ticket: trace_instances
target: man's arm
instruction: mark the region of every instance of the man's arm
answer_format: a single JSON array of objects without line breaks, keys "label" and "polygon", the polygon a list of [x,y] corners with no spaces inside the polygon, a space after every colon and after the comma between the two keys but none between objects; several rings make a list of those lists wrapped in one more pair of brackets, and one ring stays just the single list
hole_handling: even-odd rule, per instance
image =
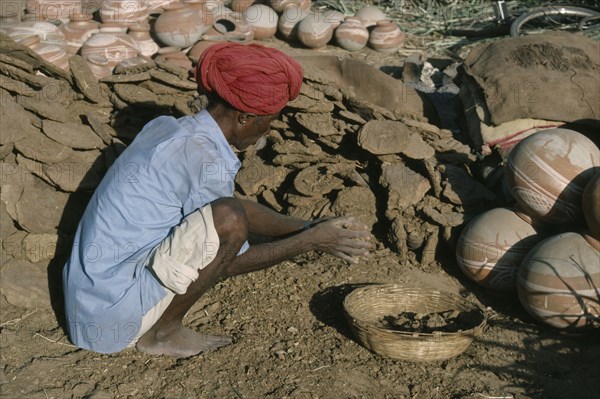
[{"label": "man's arm", "polygon": [[302,219],[281,214],[271,209],[256,202],[244,199],[238,199],[244,208],[248,222],[248,229],[250,233],[268,237],[278,237],[285,236],[302,231],[306,221]]},{"label": "man's arm", "polygon": [[[371,245],[369,241],[371,236],[365,226],[357,222],[351,217],[340,217],[324,221],[316,225],[310,229],[277,241],[252,246],[244,253],[236,257],[226,269],[225,273],[229,276],[237,275],[267,268],[297,255],[315,250],[333,255],[352,263],[358,263],[358,257],[368,255]],[[356,227],[363,227],[360,229],[352,229]]]}]

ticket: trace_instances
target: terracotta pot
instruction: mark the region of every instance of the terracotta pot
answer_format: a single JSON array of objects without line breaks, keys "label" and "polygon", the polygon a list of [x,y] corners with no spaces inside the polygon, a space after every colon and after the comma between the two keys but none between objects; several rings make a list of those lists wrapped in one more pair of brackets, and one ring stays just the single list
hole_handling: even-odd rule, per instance
[{"label": "terracotta pot", "polygon": [[230,12],[221,16],[219,19],[215,21],[214,26],[215,30],[221,34],[223,34],[228,41],[243,42],[241,43],[252,41],[254,38],[254,31],[251,25],[246,20],[242,13]]},{"label": "terracotta pot", "polygon": [[457,243],[456,254],[457,263],[465,275],[480,285],[498,292],[513,292],[516,288],[517,269],[522,260],[533,247],[544,238],[544,232],[527,223],[511,210],[506,208],[497,208],[486,212],[471,221],[462,231]]},{"label": "terracotta pot", "polygon": [[196,63],[199,59],[203,52],[209,47],[219,42],[216,41],[200,40],[191,48],[187,55],[191,59],[193,63]]},{"label": "terracotta pot", "polygon": [[85,42],[80,50],[80,53],[90,66],[96,78],[100,79],[111,74],[115,66],[125,59],[135,57],[139,55],[139,49],[134,39],[127,35],[124,28],[117,26],[105,26],[104,24],[100,26],[100,32],[94,34]]},{"label": "terracotta pot", "polygon": [[[12,32],[15,27],[17,27],[23,23],[18,17],[0,17],[0,32],[5,33],[3,34],[9,35],[11,31]],[[24,38],[23,36],[22,39]]]},{"label": "terracotta pot", "polygon": [[154,60],[142,55],[137,56],[128,58],[118,63],[113,69],[112,73],[120,73],[119,70],[122,69],[130,69],[134,67],[151,64],[148,67],[149,70],[154,64]]},{"label": "terracotta pot", "polygon": [[42,42],[38,36],[34,35],[19,41],[19,43],[28,47],[36,53],[43,59],[48,62],[51,63],[60,68],[67,71],[69,70],[69,58],[65,46],[59,46]]},{"label": "terracotta pot", "polygon": [[95,33],[99,32],[99,23],[94,21],[92,15],[88,14],[74,14],[68,23],[60,25],[59,28],[65,37],[67,44],[67,50],[70,55],[73,55],[77,53],[85,41]]},{"label": "terracotta pot", "polygon": [[40,21],[49,20],[59,20],[63,22],[68,22],[71,16],[82,12],[82,5],[81,0],[27,0],[26,4],[27,12],[30,14],[35,15],[36,19]]},{"label": "terracotta pot", "polygon": [[95,12],[99,10],[102,4],[102,0],[81,0],[81,2],[82,12],[90,14],[94,14]]},{"label": "terracotta pot", "polygon": [[177,1],[178,0],[146,0],[146,4],[148,9],[148,13],[151,14],[159,14],[163,12],[164,12],[164,7],[165,7]]},{"label": "terracotta pot", "polygon": [[583,331],[599,327],[600,319],[600,253],[591,246],[580,234],[570,232],[548,238],[537,245],[532,249],[523,261],[519,269],[518,278],[518,296],[525,309],[535,318],[549,326],[570,331]]},{"label": "terracotta pot", "polygon": [[259,40],[269,39],[274,36],[277,30],[278,18],[277,12],[270,7],[262,4],[255,4],[248,7],[243,13],[244,16],[247,22],[251,25],[254,32],[254,39]]},{"label": "terracotta pot", "polygon": [[23,15],[26,6],[26,2],[22,0],[17,0],[8,2],[2,1],[0,4],[0,19],[3,23],[17,19],[16,20],[20,21]]},{"label": "terracotta pot", "polygon": [[270,0],[270,6],[278,13],[283,13],[287,8],[291,7],[295,8],[299,8],[305,11],[310,11],[312,4],[312,0]]},{"label": "terracotta pot", "polygon": [[306,47],[315,49],[324,47],[332,38],[335,25],[327,20],[325,14],[321,13],[311,13],[299,22],[297,30],[297,38]]},{"label": "terracotta pot", "polygon": [[192,63],[185,53],[181,51],[181,49],[174,47],[164,47],[159,49],[157,54],[154,60],[158,62],[162,62],[187,69],[191,69]]},{"label": "terracotta pot", "polygon": [[149,13],[145,0],[104,0],[99,11],[101,21],[104,23],[121,23],[127,25],[146,22],[148,21]]},{"label": "terracotta pot", "polygon": [[232,0],[230,6],[231,10],[235,12],[242,12],[242,14],[245,10],[256,2],[256,0]]},{"label": "terracotta pot", "polygon": [[213,20],[216,21],[222,18],[235,11],[227,7],[222,4],[218,4],[212,11],[211,13],[213,17]]},{"label": "terracotta pot", "polygon": [[40,18],[34,14],[31,14],[27,13],[23,15],[22,20],[23,23],[32,23],[41,21],[48,22],[44,19]]},{"label": "terracotta pot", "polygon": [[13,40],[18,41],[34,35],[36,35],[40,37],[42,43],[58,45],[59,46],[67,47],[67,42],[64,35],[57,26],[49,22],[43,21],[37,21],[33,22],[24,22],[7,28],[7,33]]},{"label": "terracotta pot", "polygon": [[366,27],[364,27],[359,19],[355,17],[347,17],[343,23],[335,29],[334,35],[338,45],[343,48],[350,51],[356,51],[366,46],[369,38],[369,33]]},{"label": "terracotta pot", "polygon": [[368,28],[374,26],[379,22],[389,19],[383,11],[377,6],[372,5],[361,8],[354,16],[361,20],[364,26]]},{"label": "terracotta pot", "polygon": [[157,18],[154,27],[154,32],[159,41],[168,46],[183,48],[189,47],[199,40],[204,33],[214,24],[214,16],[201,7],[195,7],[179,3],[174,3],[164,7],[165,11]]},{"label": "terracotta pot", "polygon": [[589,233],[585,238],[600,252],[600,173],[596,173],[586,185],[582,197],[582,208]]},{"label": "terracotta pot", "polygon": [[114,69],[118,62],[113,65],[105,56],[98,54],[91,54],[86,56],[85,55],[85,60],[94,76],[98,79],[111,75]]},{"label": "terracotta pot", "polygon": [[579,226],[583,224],[583,216],[581,208],[583,191],[585,186],[595,173],[600,170],[600,151],[593,142],[581,134],[572,130],[557,128],[537,132],[519,142],[508,155],[505,172],[508,186],[514,198],[521,208],[531,217],[545,223],[566,226]]},{"label": "terracotta pot", "polygon": [[378,21],[375,27],[371,30],[368,42],[369,46],[375,50],[381,52],[390,53],[398,50],[404,41],[405,36],[404,34],[397,25],[389,20]]},{"label": "terracotta pot", "polygon": [[290,6],[285,8],[283,12],[280,16],[278,22],[278,31],[281,36],[282,37],[287,40],[297,40],[297,30],[300,22],[311,13],[308,11],[294,6]]},{"label": "terracotta pot", "polygon": [[99,28],[100,32],[105,33],[119,33],[126,34],[129,28],[127,24],[116,22],[112,22],[114,23],[103,23],[99,25]]},{"label": "terracotta pot", "polygon": [[198,43],[204,41],[216,42],[217,41],[227,41],[227,39],[225,35],[215,29],[214,24],[210,29],[201,36],[201,40],[196,43]]},{"label": "terracotta pot", "polygon": [[151,57],[158,52],[159,48],[158,44],[154,41],[150,35],[150,25],[146,23],[142,24],[135,24],[130,26],[129,30],[128,35],[133,38],[136,42],[140,51],[140,54],[146,57]]},{"label": "terracotta pot", "polygon": [[327,9],[328,10],[321,11],[318,13],[322,13],[324,21],[333,25],[334,29],[338,27],[345,19],[346,18],[344,14],[339,11],[335,10]]},{"label": "terracotta pot", "polygon": [[4,17],[0,17],[0,32],[8,34],[8,32],[11,28],[20,24],[21,24],[21,20],[20,16],[2,16]]},{"label": "terracotta pot", "polygon": [[181,0],[181,3],[188,6],[199,8],[202,12],[207,13],[214,13],[214,11],[223,6],[224,0]]}]

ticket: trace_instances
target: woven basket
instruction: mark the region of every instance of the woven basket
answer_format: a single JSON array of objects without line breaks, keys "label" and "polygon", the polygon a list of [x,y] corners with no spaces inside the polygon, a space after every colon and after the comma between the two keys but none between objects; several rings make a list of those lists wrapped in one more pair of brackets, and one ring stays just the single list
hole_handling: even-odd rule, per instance
[{"label": "woven basket", "polygon": [[[404,287],[393,284],[377,284],[356,289],[346,296],[344,303],[344,311],[351,328],[359,343],[375,353],[397,359],[412,361],[438,361],[447,359],[458,355],[465,351],[475,337],[481,335],[486,325],[486,316],[480,307],[461,298],[450,294],[438,291]],[[480,319],[471,329],[454,332],[436,332],[430,333],[397,331],[383,327],[381,321],[385,316],[396,315],[404,312],[427,313],[445,312],[449,310],[457,310],[461,312],[467,312],[474,311]]]}]

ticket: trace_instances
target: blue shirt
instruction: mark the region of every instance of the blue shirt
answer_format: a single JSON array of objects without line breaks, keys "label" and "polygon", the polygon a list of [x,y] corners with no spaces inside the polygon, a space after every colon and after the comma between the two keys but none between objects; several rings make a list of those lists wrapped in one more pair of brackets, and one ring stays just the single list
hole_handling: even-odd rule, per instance
[{"label": "blue shirt", "polygon": [[76,231],[73,248],[63,273],[63,280],[68,331],[72,342],[80,347],[103,353],[117,352],[127,347],[138,333],[143,315],[164,297],[166,291],[146,267],[149,252],[168,235],[173,227],[179,224],[186,215],[221,197],[232,197],[234,189],[234,179],[241,164],[230,147],[218,125],[205,109],[197,114],[177,119],[166,116],[159,117],[148,123],[108,170],[89,203]]}]

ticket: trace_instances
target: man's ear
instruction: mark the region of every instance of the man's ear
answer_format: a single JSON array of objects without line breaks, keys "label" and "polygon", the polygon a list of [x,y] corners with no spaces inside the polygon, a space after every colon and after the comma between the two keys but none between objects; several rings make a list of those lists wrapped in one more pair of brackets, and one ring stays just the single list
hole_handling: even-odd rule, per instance
[{"label": "man's ear", "polygon": [[248,113],[240,113],[238,116],[238,120],[239,124],[244,125],[253,117],[255,116],[255,115]]}]

